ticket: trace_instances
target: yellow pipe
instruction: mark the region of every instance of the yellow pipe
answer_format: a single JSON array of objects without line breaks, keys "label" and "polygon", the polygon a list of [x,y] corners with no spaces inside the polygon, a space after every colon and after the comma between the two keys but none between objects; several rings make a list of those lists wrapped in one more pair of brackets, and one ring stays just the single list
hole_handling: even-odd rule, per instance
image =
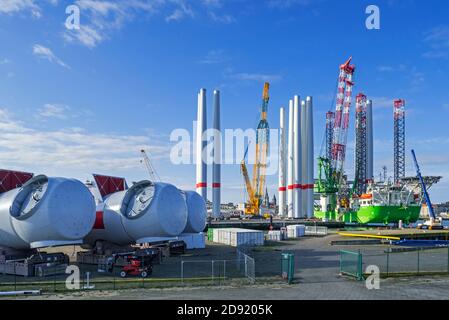
[{"label": "yellow pipe", "polygon": [[339,232],[338,234],[343,236],[352,237],[372,238],[381,239],[395,240],[399,240],[402,238],[391,236],[381,236],[377,235],[359,234],[347,233]]}]

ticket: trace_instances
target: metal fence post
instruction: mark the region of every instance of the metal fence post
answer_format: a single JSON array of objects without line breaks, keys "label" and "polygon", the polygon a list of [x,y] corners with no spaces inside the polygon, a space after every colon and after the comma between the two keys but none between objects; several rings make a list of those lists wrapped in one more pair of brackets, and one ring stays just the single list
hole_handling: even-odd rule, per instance
[{"label": "metal fence post", "polygon": [[223,269],[224,267],[223,274],[223,279],[225,282],[226,278],[226,260],[224,260]]},{"label": "metal fence post", "polygon": [[181,261],[181,282],[184,283],[183,278],[184,280],[184,270],[183,269],[184,261]]},{"label": "metal fence post", "polygon": [[14,261],[14,287],[16,292],[17,290],[17,281],[16,276],[17,278],[16,268],[16,264]]},{"label": "metal fence post", "polygon": [[54,283],[54,292],[56,292],[56,263],[54,266],[54,277],[53,275]]},{"label": "metal fence post", "polygon": [[389,253],[387,250],[387,259],[386,270],[386,274],[388,278],[389,275]]},{"label": "metal fence post", "polygon": [[342,274],[343,267],[342,266],[342,257],[343,253],[340,249],[340,258],[339,256],[340,262],[340,274]]},{"label": "metal fence post", "polygon": [[448,258],[447,261],[448,259],[447,263],[448,261],[447,269],[448,267],[447,271],[449,274],[449,245],[448,248],[448,255],[447,253]]},{"label": "metal fence post", "polygon": [[211,267],[212,270],[210,271],[212,271],[211,275],[212,281],[213,284],[214,282],[214,260],[212,260]]},{"label": "metal fence post", "polygon": [[358,255],[358,280],[362,281],[363,279],[363,269],[362,271],[363,267],[362,256],[361,250],[359,250]]},{"label": "metal fence post", "polygon": [[421,273],[420,272],[420,250],[417,250],[417,274]]}]

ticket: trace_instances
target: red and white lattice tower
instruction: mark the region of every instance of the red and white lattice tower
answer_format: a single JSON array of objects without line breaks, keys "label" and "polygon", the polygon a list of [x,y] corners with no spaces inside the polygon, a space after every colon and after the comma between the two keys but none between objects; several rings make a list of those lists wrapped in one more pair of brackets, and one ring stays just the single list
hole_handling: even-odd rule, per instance
[{"label": "red and white lattice tower", "polygon": [[400,179],[405,177],[405,100],[399,99],[394,101],[394,180],[397,184]]},{"label": "red and white lattice tower", "polygon": [[347,62],[340,66],[340,73],[338,83],[336,108],[332,144],[332,168],[337,175],[337,183],[342,181],[344,165],[346,153],[346,147],[348,134],[351,103],[353,87],[354,86],[353,79],[353,75],[355,70],[355,66],[351,64],[352,56]]},{"label": "red and white lattice tower", "polygon": [[356,140],[355,147],[355,164],[354,187],[354,191],[356,195],[360,196],[366,192],[367,182],[367,97],[363,93],[359,93],[356,98],[356,127],[355,136]]}]

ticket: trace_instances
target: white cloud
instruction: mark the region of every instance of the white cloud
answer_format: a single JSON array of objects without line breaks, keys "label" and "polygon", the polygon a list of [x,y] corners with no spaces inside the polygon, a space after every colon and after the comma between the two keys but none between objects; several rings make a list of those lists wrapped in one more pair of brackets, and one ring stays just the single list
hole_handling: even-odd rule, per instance
[{"label": "white cloud", "polygon": [[430,49],[422,55],[424,58],[435,59],[449,59],[449,26],[440,26],[434,28],[430,30],[425,33],[424,42],[428,43]]},{"label": "white cloud", "polygon": [[231,24],[236,22],[236,19],[232,16],[228,14],[221,15],[217,15],[217,14],[213,12],[209,12],[209,16],[213,21],[226,24]]},{"label": "white cloud", "polygon": [[396,66],[384,65],[378,66],[378,71],[383,72],[401,72],[406,71],[407,67],[406,65],[402,64]]},{"label": "white cloud", "polygon": [[193,17],[194,15],[193,11],[189,6],[182,2],[180,2],[179,5],[179,7],[174,10],[173,13],[168,16],[167,16],[165,20],[168,22],[174,21],[178,21],[183,19],[187,17]]},{"label": "white cloud", "polygon": [[[274,8],[280,8],[282,9],[289,8],[293,6],[298,5],[304,6],[312,4],[313,1],[311,0],[268,0],[267,3],[269,7]],[[317,2],[316,0],[314,1]]]},{"label": "white cloud", "polygon": [[81,25],[79,30],[71,32],[65,32],[62,37],[68,42],[78,41],[82,44],[89,48],[93,48],[97,46],[100,42],[104,40],[105,36],[96,30],[89,26],[85,25]]},{"label": "white cloud", "polygon": [[33,54],[40,58],[45,59],[53,63],[55,63],[59,65],[68,69],[70,69],[70,67],[60,59],[48,48],[39,44],[35,44],[33,47]]},{"label": "white cloud", "polygon": [[178,0],[155,0],[151,1],[145,0],[130,0],[126,1],[118,0],[99,1],[91,0],[78,0],[74,3],[80,7],[82,14],[82,22],[79,30],[65,30],[62,37],[68,42],[77,42],[90,48],[94,48],[100,43],[110,38],[113,32],[121,29],[125,23],[133,20],[138,12],[149,15],[160,13],[165,8],[173,8],[172,12],[164,18],[167,22],[178,21],[187,17],[194,17],[194,10],[189,6],[188,1]]},{"label": "white cloud", "polygon": [[396,98],[381,96],[377,96],[379,97],[373,96],[375,97],[367,97],[373,101],[373,108],[389,108],[393,109],[393,103]]},{"label": "white cloud", "polygon": [[0,60],[0,65],[9,64],[10,62],[10,60],[6,58]]},{"label": "white cloud", "polygon": [[45,104],[43,107],[38,109],[38,117],[43,118],[54,118],[63,120],[68,118],[69,116],[68,112],[71,111],[69,107],[65,105],[55,104]]},{"label": "white cloud", "polygon": [[223,50],[212,50],[208,52],[205,58],[200,61],[200,63],[205,64],[218,64],[223,63],[229,60],[229,59],[225,54]]},{"label": "white cloud", "polygon": [[40,164],[39,170],[44,171],[49,169],[64,172],[75,170],[86,170],[86,173],[97,171],[129,169],[142,169],[139,150],[146,147],[154,160],[168,158],[169,152],[169,146],[156,142],[156,138],[149,136],[91,133],[79,128],[75,128],[50,131],[39,131],[28,127],[23,123],[14,119],[5,108],[0,108],[0,133],[2,137],[0,141],[0,161],[3,167],[10,168],[35,168],[36,164]]},{"label": "white cloud", "polygon": [[0,3],[0,14],[14,14],[23,11],[29,11],[34,17],[39,18],[42,16],[40,7],[36,4],[34,0],[1,0]]},{"label": "white cloud", "polygon": [[234,73],[236,74],[231,74],[230,77],[238,80],[245,81],[270,82],[276,82],[281,80],[283,76],[272,74],[251,73]]}]

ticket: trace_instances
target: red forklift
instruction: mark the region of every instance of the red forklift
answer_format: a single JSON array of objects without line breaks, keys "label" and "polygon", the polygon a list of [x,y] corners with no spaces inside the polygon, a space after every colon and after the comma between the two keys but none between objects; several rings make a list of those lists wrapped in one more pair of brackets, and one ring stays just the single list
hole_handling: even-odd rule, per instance
[{"label": "red forklift", "polygon": [[145,278],[152,274],[153,269],[153,265],[152,261],[154,256],[148,255],[139,255],[127,253],[123,253],[119,254],[115,254],[107,260],[107,267],[108,271],[112,273],[118,258],[123,258],[121,259],[127,263],[123,266],[119,273],[120,277],[124,278],[129,275],[134,276],[139,276]]}]

